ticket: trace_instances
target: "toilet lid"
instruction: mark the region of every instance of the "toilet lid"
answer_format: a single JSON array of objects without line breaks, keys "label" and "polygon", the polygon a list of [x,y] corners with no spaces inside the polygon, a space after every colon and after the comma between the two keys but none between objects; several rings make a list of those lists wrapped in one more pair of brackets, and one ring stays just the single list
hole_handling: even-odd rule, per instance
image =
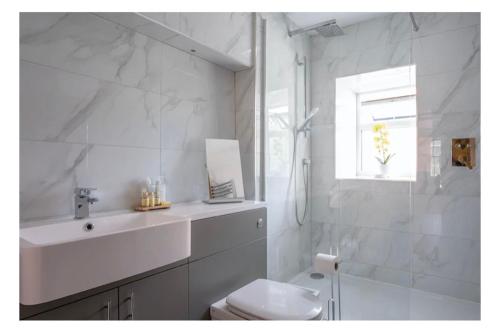
[{"label": "toilet lid", "polygon": [[312,320],[317,318],[322,313],[322,306],[318,294],[310,290],[289,284],[262,279],[258,279],[227,296],[226,301],[230,310],[233,308],[238,312],[245,313],[256,318],[266,320]]}]

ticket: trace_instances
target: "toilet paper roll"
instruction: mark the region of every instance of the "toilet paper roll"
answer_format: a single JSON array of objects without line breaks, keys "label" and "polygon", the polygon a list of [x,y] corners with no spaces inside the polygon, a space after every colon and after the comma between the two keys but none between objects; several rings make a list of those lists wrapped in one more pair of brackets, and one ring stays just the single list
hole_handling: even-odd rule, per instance
[{"label": "toilet paper roll", "polygon": [[329,275],[333,274],[336,270],[339,262],[339,260],[338,256],[319,253],[315,256],[314,263],[314,268],[316,272],[324,274]]}]

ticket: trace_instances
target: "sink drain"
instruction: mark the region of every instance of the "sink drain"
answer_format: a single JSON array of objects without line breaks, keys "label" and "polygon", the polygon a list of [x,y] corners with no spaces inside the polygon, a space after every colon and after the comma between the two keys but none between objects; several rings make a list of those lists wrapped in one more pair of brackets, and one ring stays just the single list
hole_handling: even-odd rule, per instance
[{"label": "sink drain", "polygon": [[86,223],[85,223],[83,227],[84,231],[88,232],[93,230],[94,228],[94,224],[89,222],[88,222]]},{"label": "sink drain", "polygon": [[318,273],[314,272],[316,273],[311,273],[310,276],[311,279],[322,279],[324,278],[324,274],[320,273]]}]

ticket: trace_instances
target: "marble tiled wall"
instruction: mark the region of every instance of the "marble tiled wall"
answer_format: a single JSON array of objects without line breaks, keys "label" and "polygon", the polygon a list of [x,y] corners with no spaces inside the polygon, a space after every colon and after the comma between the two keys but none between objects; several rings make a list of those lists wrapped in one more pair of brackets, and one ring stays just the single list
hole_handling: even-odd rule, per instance
[{"label": "marble tiled wall", "polygon": [[[312,39],[312,105],[321,107],[321,111],[313,121],[312,146],[312,186],[313,194],[312,221],[313,254],[339,248],[344,261],[342,269],[347,273],[474,301],[480,301],[480,77],[480,13],[416,13],[415,18],[421,29],[412,34],[408,13],[395,13],[377,19],[346,27],[344,36],[329,38],[317,36]],[[335,180],[335,130],[335,78],[360,73],[408,64],[411,60],[417,67],[418,155],[416,182],[396,182],[361,180]],[[452,137],[475,137],[477,144],[477,166],[473,170],[451,167],[450,146]],[[430,144],[432,140],[441,140],[440,176],[430,176]]]},{"label": "marble tiled wall", "polygon": [[146,176],[164,175],[167,181],[167,195],[173,202],[205,198],[207,194],[204,147],[204,138],[235,138],[235,73],[178,50],[90,13],[21,13],[20,18],[20,211],[22,221],[73,214],[73,189],[77,186],[97,187],[100,201],[91,208],[94,212],[130,208],[136,204],[140,188]]},{"label": "marble tiled wall", "polygon": [[[293,137],[292,129],[297,121],[304,118],[303,106],[299,105],[296,111],[295,89],[300,89],[298,93],[303,94],[303,81],[297,82],[297,71],[301,71],[303,67],[297,68],[295,61],[296,53],[301,60],[304,55],[309,59],[309,38],[304,35],[290,38],[287,33],[287,22],[282,14],[275,13],[271,14],[261,13],[260,15],[266,22],[266,92],[266,128],[262,128],[267,132],[264,136],[266,140],[265,171],[265,192],[268,209],[268,277],[273,280],[286,281],[311,265],[310,251],[311,247],[310,237],[311,233],[311,224],[308,218],[302,227],[296,223],[294,201],[295,197],[293,183],[289,171],[292,160]],[[270,148],[269,139],[269,111],[272,95],[278,93],[286,96],[283,105],[287,110],[282,119],[288,123],[288,127],[284,126],[282,130],[288,140],[288,145],[282,147],[289,152],[288,159],[284,161],[286,165],[279,172],[271,173],[269,169],[277,167],[271,164],[277,162],[277,158],[271,158],[274,151]],[[302,158],[310,156],[308,140],[300,139],[297,151],[298,175],[297,179],[300,208],[301,212],[304,204],[304,188],[302,184]]]}]

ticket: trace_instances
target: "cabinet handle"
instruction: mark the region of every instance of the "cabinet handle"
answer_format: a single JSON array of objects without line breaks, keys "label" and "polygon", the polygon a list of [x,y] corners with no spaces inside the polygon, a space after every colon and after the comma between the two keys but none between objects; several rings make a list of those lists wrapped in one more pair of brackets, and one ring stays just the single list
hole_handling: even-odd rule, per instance
[{"label": "cabinet handle", "polygon": [[259,218],[257,222],[257,228],[262,228],[263,226],[263,218]]},{"label": "cabinet handle", "polygon": [[126,301],[130,301],[129,313],[126,317],[126,319],[129,319],[134,320],[134,293],[132,292],[126,299]]},{"label": "cabinet handle", "polygon": [[111,300],[108,300],[105,306],[107,313],[107,320],[110,320],[110,312],[111,304]]}]

